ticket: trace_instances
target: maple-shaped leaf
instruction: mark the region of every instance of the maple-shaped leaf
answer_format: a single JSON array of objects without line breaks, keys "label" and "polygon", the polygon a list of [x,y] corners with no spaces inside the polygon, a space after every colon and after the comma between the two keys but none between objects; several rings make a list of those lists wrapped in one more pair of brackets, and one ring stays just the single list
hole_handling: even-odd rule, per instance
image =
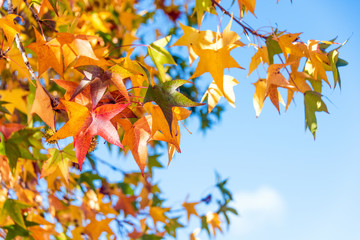
[{"label": "maple-shaped leaf", "polygon": [[92,102],[92,107],[95,108],[100,100],[103,96],[110,82],[110,81],[118,88],[120,92],[125,98],[129,103],[129,96],[121,75],[117,72],[121,67],[116,65],[107,71],[105,71],[101,68],[97,66],[93,65],[86,65],[75,68],[79,71],[85,76],[80,82],[70,99],[71,100],[73,99],[80,93],[89,85],[90,87],[90,94]]},{"label": "maple-shaped leaf", "polygon": [[295,34],[284,34],[278,37],[277,37],[276,41],[277,40],[286,60],[288,58],[288,54],[294,55],[300,57],[305,57],[305,54],[299,46],[299,45],[293,43],[300,37],[301,33],[297,33]]},{"label": "maple-shaped leaf", "polygon": [[265,97],[269,96],[273,104],[277,109],[280,114],[279,103],[279,96],[277,88],[281,87],[289,89],[293,89],[294,88],[286,79],[280,72],[280,69],[290,64],[271,64],[268,69],[266,83],[265,93]]},{"label": "maple-shaped leaf", "polygon": [[82,105],[75,102],[68,101],[64,100],[61,100],[61,102],[65,107],[68,115],[69,121],[65,123],[65,125],[58,130],[52,137],[47,140],[49,141],[53,141],[66,138],[68,137],[77,135],[83,128],[87,128],[91,123],[92,121],[91,114],[87,107],[85,107]]},{"label": "maple-shaped leaf", "polygon": [[209,224],[210,225],[214,236],[216,236],[216,234],[215,230],[218,229],[219,229],[221,233],[222,232],[221,225],[220,227],[221,221],[218,214],[217,213],[213,213],[209,212],[210,213],[206,214],[206,220],[207,224]]},{"label": "maple-shaped leaf", "polygon": [[168,220],[168,217],[164,214],[170,210],[170,208],[165,208],[154,206],[149,208],[149,214],[152,218],[156,229],[157,222],[161,222],[166,224]]},{"label": "maple-shaped leaf", "polygon": [[79,164],[80,170],[90,145],[92,137],[95,135],[98,135],[105,139],[108,142],[121,148],[124,146],[121,144],[117,130],[113,125],[110,120],[120,112],[124,110],[129,104],[105,104],[94,109],[89,116],[91,123],[85,128],[86,124],[81,130],[79,134],[74,137],[74,143],[75,151]]},{"label": "maple-shaped leaf", "polygon": [[184,202],[182,205],[185,209],[187,213],[188,222],[190,220],[190,216],[192,215],[199,216],[195,208],[196,205],[200,203],[201,202]]},{"label": "maple-shaped leaf", "polygon": [[227,99],[229,103],[232,107],[235,107],[235,95],[233,89],[233,87],[239,83],[236,79],[231,76],[227,75],[224,75],[224,92],[227,94],[224,96],[223,94],[219,89],[215,82],[212,82],[203,96],[201,102],[203,102],[207,96],[208,110],[209,114],[212,110],[217,104],[221,97],[225,97]]},{"label": "maple-shaped leaf", "polygon": [[188,48],[189,54],[190,64],[198,57],[196,53],[194,52],[193,47],[201,49],[209,48],[213,44],[213,40],[216,36],[215,32],[210,30],[202,31],[196,29],[179,23],[181,28],[182,29],[184,33],[172,46],[187,46]]},{"label": "maple-shaped leaf", "polygon": [[165,70],[163,65],[166,64],[172,64],[176,65],[176,63],[169,52],[164,48],[168,43],[170,40],[171,36],[170,35],[166,37],[158,40],[152,43],[148,46],[148,53],[155,65],[159,72],[160,78],[161,81],[165,82]]},{"label": "maple-shaped leaf", "polygon": [[[62,88],[64,88],[66,91],[64,95],[64,99],[68,101],[70,100],[73,95],[79,84],[78,83],[66,80],[54,79],[51,80],[53,81]],[[77,94],[73,100],[77,103],[83,106],[88,106],[91,102],[90,92],[90,88],[85,88],[78,94]]]},{"label": "maple-shaped leaf", "polygon": [[93,218],[94,219],[90,219],[90,223],[85,227],[85,233],[89,235],[91,238],[92,239],[99,239],[102,232],[106,232],[111,235],[114,234],[111,228],[110,227],[110,222],[114,220],[113,218],[106,218],[102,220],[98,221],[97,219]]},{"label": "maple-shaped leaf", "polygon": [[74,147],[72,142],[64,148],[65,149],[59,150],[55,148],[48,149],[49,155],[50,153],[50,158],[44,163],[41,170],[41,174],[40,178],[42,178],[54,173],[57,168],[61,170],[60,171],[63,177],[67,184],[69,183],[69,167],[71,166],[72,162],[76,162],[77,161],[75,153],[73,150]]},{"label": "maple-shaped leaf", "polygon": [[3,135],[5,139],[5,140],[9,138],[13,133],[18,131],[26,127],[26,126],[21,124],[15,123],[4,123],[0,122],[0,131]]},{"label": "maple-shaped leaf", "polygon": [[0,27],[3,31],[7,39],[7,41],[9,44],[10,46],[13,42],[16,34],[18,34],[21,30],[21,29],[20,25],[15,24],[15,18],[19,17],[18,15],[14,14],[9,14],[1,18],[0,19]]},{"label": "maple-shaped leaf", "polygon": [[44,40],[41,34],[34,28],[35,35],[36,39],[36,42],[30,44],[26,47],[28,48],[35,52],[38,58],[38,68],[39,76],[41,76],[45,71],[51,67],[61,76],[63,76],[63,64],[61,51],[60,47],[62,47],[57,39],[52,39],[52,40],[48,42]]},{"label": "maple-shaped leaf", "polygon": [[266,40],[266,44],[268,55],[268,59],[270,64],[273,64],[274,60],[273,59],[274,55],[283,53],[282,52],[282,50],[280,46],[278,41],[277,40],[277,35],[279,34],[273,33],[273,35],[268,36]]},{"label": "maple-shaped leaf", "polygon": [[133,204],[137,198],[136,196],[127,196],[121,192],[120,192],[116,195],[118,196],[118,200],[114,208],[116,211],[120,212],[121,209],[123,211],[125,216],[126,216],[129,214],[135,217],[136,215],[136,211]]},{"label": "maple-shaped leaf", "polygon": [[0,222],[2,222],[2,219],[6,218],[6,216],[10,216],[13,221],[24,229],[26,229],[25,223],[22,212],[20,212],[24,209],[31,207],[31,205],[20,201],[8,198],[4,203],[2,207],[2,209],[0,213]]},{"label": "maple-shaped leaf", "polygon": [[45,91],[39,80],[37,78],[36,83],[37,87],[36,90],[35,97],[30,113],[29,122],[31,119],[32,114],[36,113],[51,129],[55,130],[55,120],[52,101],[49,96]]},{"label": "maple-shaped leaf", "polygon": [[98,135],[102,137],[110,143],[123,148],[116,129],[110,121],[113,117],[126,108],[129,104],[109,104],[103,105],[95,109],[90,112],[87,108],[77,103],[63,100],[61,101],[66,108],[69,117],[69,121],[47,141],[62,139],[70,136],[74,136],[74,144],[76,156],[78,160],[80,169],[87,153],[93,136]]},{"label": "maple-shaped leaf", "polygon": [[151,131],[152,120],[151,116],[144,116],[138,120],[133,124],[127,119],[121,119],[117,121],[123,126],[125,132],[122,143],[124,146],[128,146],[143,175],[146,164],[147,158],[147,143],[150,137]]},{"label": "maple-shaped leaf", "polygon": [[228,24],[221,35],[221,37],[217,40],[215,44],[217,49],[219,49],[223,47],[231,47],[229,48],[237,47],[241,47],[246,45],[239,40],[240,39],[241,39],[239,35],[236,32],[232,31],[231,32],[231,27],[233,18],[232,16]]},{"label": "maple-shaped leaf", "polygon": [[254,10],[255,11],[256,0],[238,0],[238,4],[240,9],[240,12],[242,12],[242,8],[244,5],[246,13],[248,11],[249,11],[255,16]]},{"label": "maple-shaped leaf", "polygon": [[203,19],[204,15],[204,11],[205,13],[207,12],[211,13],[216,14],[216,12],[214,8],[211,0],[196,0],[194,11],[195,12],[197,13],[197,22],[200,30],[201,23]]},{"label": "maple-shaped leaf", "polygon": [[149,87],[146,94],[144,99],[143,104],[153,101],[160,107],[166,119],[171,133],[172,129],[173,113],[172,108],[177,106],[178,107],[193,107],[202,105],[204,104],[194,102],[186,97],[182,94],[175,90],[186,83],[192,83],[185,80],[173,80],[169,81],[155,85]]},{"label": "maple-shaped leaf", "polygon": [[323,111],[327,113],[328,113],[328,111],[326,105],[322,100],[321,98],[322,94],[312,91],[306,91],[304,95],[305,118],[305,129],[309,128],[315,139],[316,135],[317,127],[317,122],[315,114],[315,112],[319,112]]},{"label": "maple-shaped leaf", "polygon": [[288,97],[286,106],[286,110],[287,110],[290,104],[294,94],[297,91],[304,93],[307,91],[312,91],[311,87],[309,85],[306,81],[307,80],[311,80],[312,78],[311,76],[304,72],[292,72],[290,75],[291,82],[289,83],[295,87],[292,89],[288,89]]},{"label": "maple-shaped leaf", "polygon": [[16,89],[6,90],[0,90],[0,97],[1,101],[4,101],[8,103],[4,106],[11,114],[13,113],[15,108],[19,110],[24,113],[28,112],[27,111],[27,104],[25,100],[25,96],[27,96],[28,92],[20,88],[14,88]]},{"label": "maple-shaped leaf", "polygon": [[190,78],[195,78],[207,72],[209,72],[219,89],[223,94],[225,96],[224,86],[223,82],[224,68],[237,68],[244,69],[231,57],[230,52],[234,47],[231,48],[225,47],[222,48],[217,50],[215,49],[194,49],[195,53],[200,57],[197,67],[194,73]]},{"label": "maple-shaped leaf", "polygon": [[322,79],[330,86],[331,86],[327,78],[326,72],[326,68],[327,69],[331,70],[330,63],[327,54],[320,49],[320,41],[314,40],[309,40],[307,46],[308,44],[308,51],[309,57],[305,65],[305,69],[309,74],[313,76],[314,79],[318,79],[318,77]]},{"label": "maple-shaped leaf", "polygon": [[[253,105],[256,113],[256,117],[258,117],[260,114],[262,110],[266,96],[266,85],[267,87],[266,79],[260,79],[255,83],[252,84],[256,87],[256,88],[253,99]],[[277,102],[282,102],[280,103],[284,104],[283,100],[279,92],[277,92],[273,97],[274,99],[277,95],[278,99]]]},{"label": "maple-shaped leaf", "polygon": [[261,46],[263,47],[258,48],[257,52],[255,53],[251,59],[248,76],[256,69],[261,62],[262,62],[264,66],[264,63],[267,63],[269,66],[269,61],[267,47],[265,46]]}]

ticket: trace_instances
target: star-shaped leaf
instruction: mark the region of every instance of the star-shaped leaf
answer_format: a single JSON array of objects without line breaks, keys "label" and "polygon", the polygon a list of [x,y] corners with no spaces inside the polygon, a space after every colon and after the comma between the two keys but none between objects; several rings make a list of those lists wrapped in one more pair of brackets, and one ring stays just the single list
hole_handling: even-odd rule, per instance
[{"label": "star-shaped leaf", "polygon": [[189,220],[191,215],[199,216],[195,208],[196,205],[200,203],[201,202],[184,202],[182,205],[185,209],[187,213],[187,216],[189,222]]},{"label": "star-shaped leaf", "polygon": [[20,16],[13,14],[9,14],[4,17],[0,18],[0,28],[3,30],[9,44],[10,46],[13,42],[16,34],[18,34],[21,30],[20,25],[15,24],[14,21],[15,17],[16,18]]},{"label": "star-shaped leaf", "polygon": [[233,107],[235,107],[235,95],[233,89],[233,87],[239,83],[236,79],[231,76],[227,75],[224,75],[224,90],[226,94],[225,96],[223,94],[219,89],[215,82],[212,82],[202,98],[201,102],[203,102],[207,96],[208,110],[209,114],[212,110],[217,104],[221,97],[225,97],[228,100],[229,104]]},{"label": "star-shaped leaf", "polygon": [[127,119],[121,119],[117,121],[123,126],[125,132],[124,137],[122,143],[124,146],[128,146],[143,175],[146,164],[147,158],[147,143],[150,137],[151,131],[152,120],[151,116],[144,116],[138,120],[133,124]]},{"label": "star-shaped leaf", "polygon": [[165,82],[165,70],[163,65],[166,64],[172,64],[176,65],[176,63],[169,52],[164,48],[168,43],[170,40],[171,36],[170,35],[166,37],[158,40],[152,43],[148,46],[148,54],[149,54],[157,69],[158,69],[161,81]]},{"label": "star-shaped leaf", "polygon": [[123,148],[117,130],[113,125],[110,120],[115,116],[126,108],[130,104],[105,104],[95,109],[90,113],[88,117],[91,123],[88,125],[85,123],[81,130],[74,138],[74,144],[76,156],[78,160],[80,169],[84,160],[90,145],[91,140],[94,135],[98,135],[105,139],[108,142],[121,148]]},{"label": "star-shaped leaf", "polygon": [[39,76],[41,76],[45,71],[51,67],[61,76],[63,76],[63,64],[61,51],[60,47],[62,47],[57,39],[52,39],[51,41],[47,42],[43,39],[42,35],[34,28],[36,40],[36,42],[32,43],[26,47],[28,48],[35,52],[38,58],[38,68]]},{"label": "star-shaped leaf", "polygon": [[35,97],[30,114],[29,122],[31,119],[32,114],[36,113],[51,129],[55,130],[55,121],[53,109],[52,102],[49,96],[45,91],[39,80],[37,78],[36,83],[37,86],[36,89]]},{"label": "star-shaped leaf", "polygon": [[219,88],[219,89],[223,94],[225,96],[223,80],[224,70],[226,68],[239,68],[243,69],[234,59],[230,54],[230,52],[234,47],[231,48],[225,47],[217,50],[211,49],[195,49],[194,47],[195,52],[200,58],[199,62],[195,71],[191,78],[195,78],[207,72],[209,72],[213,78],[214,81]]},{"label": "star-shaped leaf", "polygon": [[172,108],[176,106],[181,107],[193,107],[202,105],[204,104],[194,102],[186,97],[182,94],[175,90],[186,83],[192,83],[185,80],[172,80],[152,86],[149,86],[143,102],[144,104],[152,101],[156,103],[161,109],[166,119],[171,132],[172,126],[171,128],[173,116]]},{"label": "star-shaped leaf", "polygon": [[306,129],[309,128],[315,139],[316,135],[317,127],[317,122],[315,114],[315,112],[319,112],[323,111],[327,113],[328,113],[328,111],[326,105],[322,100],[321,98],[321,94],[313,91],[306,91],[304,95],[305,116],[305,119]]}]

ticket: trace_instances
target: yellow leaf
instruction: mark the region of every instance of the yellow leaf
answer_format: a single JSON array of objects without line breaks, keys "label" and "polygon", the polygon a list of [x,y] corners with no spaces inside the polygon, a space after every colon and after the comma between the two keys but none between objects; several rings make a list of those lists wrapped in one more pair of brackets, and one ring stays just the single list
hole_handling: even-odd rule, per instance
[{"label": "yellow leaf", "polygon": [[225,97],[229,103],[232,107],[235,107],[235,93],[234,95],[233,87],[239,83],[236,79],[231,76],[227,75],[224,75],[224,91],[226,95],[224,96],[214,81],[212,82],[202,98],[201,102],[203,102],[207,96],[208,108],[208,112],[210,113],[217,104],[221,97]]},{"label": "yellow leaf", "polygon": [[5,101],[9,103],[3,106],[11,113],[13,113],[15,108],[19,110],[24,113],[27,113],[27,106],[25,101],[24,98],[28,93],[20,88],[15,88],[17,89],[8,90],[0,90],[0,97],[1,101]]},{"label": "yellow leaf", "polygon": [[170,208],[166,208],[158,207],[154,206],[156,207],[150,207],[149,214],[152,218],[156,229],[156,226],[157,222],[161,222],[166,224],[168,217],[163,214],[170,210]]},{"label": "yellow leaf", "polygon": [[224,89],[223,77],[225,68],[239,68],[243,69],[232,57],[230,54],[231,48],[224,47],[218,50],[208,49],[199,49],[193,48],[200,58],[199,62],[196,69],[194,73],[190,78],[195,78],[207,72],[210,73],[215,83],[224,96],[226,96]]},{"label": "yellow leaf", "polygon": [[212,213],[210,212],[206,214],[206,220],[208,224],[210,224],[212,231],[215,237],[216,235],[215,229],[219,229],[221,233],[222,231],[222,230],[220,226],[221,222],[218,214],[216,213]]},{"label": "yellow leaf", "polygon": [[198,202],[194,202],[190,203],[188,202],[184,202],[182,205],[185,209],[187,213],[188,221],[189,221],[191,215],[199,216],[195,208],[196,205],[200,203]]}]

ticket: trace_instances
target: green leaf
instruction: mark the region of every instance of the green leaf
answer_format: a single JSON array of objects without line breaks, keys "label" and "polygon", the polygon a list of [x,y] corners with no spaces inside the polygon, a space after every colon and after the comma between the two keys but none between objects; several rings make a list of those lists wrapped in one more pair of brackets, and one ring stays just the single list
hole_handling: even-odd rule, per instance
[{"label": "green leaf", "polygon": [[273,40],[273,36],[271,34],[266,40],[266,44],[268,52],[269,59],[269,63],[272,64],[273,64],[273,56],[276,54],[281,54],[282,52],[282,51],[279,44],[276,40]]},{"label": "green leaf", "polygon": [[173,80],[167,82],[161,83],[153,86],[149,86],[143,102],[144,104],[152,101],[156,103],[161,109],[167,121],[169,126],[170,132],[172,132],[171,125],[173,117],[172,107],[193,107],[203,105],[205,105],[201,103],[197,103],[192,101],[176,90],[179,87],[187,83],[192,83],[185,80]]},{"label": "green leaf", "polygon": [[165,49],[164,48],[168,43],[170,40],[171,36],[170,35],[166,37],[158,40],[152,43],[148,46],[148,53],[155,65],[159,72],[160,76],[160,80],[165,83],[165,70],[163,66],[165,64],[172,64],[176,65],[176,63],[170,53]]},{"label": "green leaf", "polygon": [[4,204],[1,213],[1,218],[8,215],[9,216],[10,216],[13,221],[18,225],[24,229],[26,229],[25,223],[22,215],[21,210],[24,209],[31,207],[31,205],[21,202],[17,200],[11,199],[7,199]]},{"label": "green leaf", "polygon": [[3,135],[0,131],[0,140],[1,138],[0,147],[0,155],[4,155],[5,157],[6,153],[5,140]]},{"label": "green leaf", "polygon": [[13,143],[10,141],[6,141],[5,143],[6,155],[8,159],[8,161],[10,168],[12,174],[14,175],[16,170],[17,162],[17,161],[20,156],[20,151],[17,145]]},{"label": "green leaf", "polygon": [[322,101],[321,96],[323,96],[319,93],[311,91],[307,91],[304,95],[305,116],[305,125],[306,123],[305,129],[309,128],[315,139],[316,135],[317,127],[317,122],[315,114],[315,112],[320,112],[324,111],[324,112],[328,113],[328,111],[325,103]]},{"label": "green leaf", "polygon": [[51,5],[54,11],[59,18],[59,15],[57,9],[57,4],[58,0],[49,0],[49,2]]},{"label": "green leaf", "polygon": [[16,224],[14,225],[4,226],[3,228],[7,230],[7,232],[5,240],[11,240],[15,238],[16,236],[27,237],[29,236],[29,231],[23,228]]},{"label": "green leaf", "polygon": [[169,222],[165,225],[165,229],[168,234],[176,239],[176,231],[178,228],[182,228],[185,226],[181,224],[178,221],[179,217],[176,218],[170,219],[169,218]]},{"label": "green leaf", "polygon": [[3,105],[7,104],[9,102],[4,101],[0,101],[0,111],[4,113],[10,114],[10,113]]},{"label": "green leaf", "polygon": [[211,0],[196,0],[194,11],[197,12],[197,20],[199,28],[200,30],[200,28],[204,13],[205,12],[214,13],[212,14],[216,13],[214,7],[213,9]]},{"label": "green leaf", "polygon": [[210,237],[211,234],[207,223],[206,216],[201,216],[201,229],[205,229]]}]

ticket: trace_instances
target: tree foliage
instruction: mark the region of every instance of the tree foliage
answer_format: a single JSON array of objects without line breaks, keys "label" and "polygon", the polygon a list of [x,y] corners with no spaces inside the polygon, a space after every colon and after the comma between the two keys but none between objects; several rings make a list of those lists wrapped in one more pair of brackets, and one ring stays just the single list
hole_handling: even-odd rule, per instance
[{"label": "tree foliage", "polygon": [[[117,237],[135,239],[159,239],[176,236],[177,230],[186,227],[192,219],[199,226],[189,231],[190,239],[195,240],[200,230],[214,236],[230,223],[229,215],[238,213],[231,206],[232,196],[226,185],[227,181],[217,176],[214,190],[194,201],[185,200],[180,206],[168,206],[159,186],[153,179],[154,169],[164,167],[158,158],[167,149],[169,165],[175,152],[180,152],[181,124],[191,116],[200,118],[203,131],[212,126],[214,117],[219,118],[223,110],[219,100],[223,97],[231,106],[235,106],[234,88],[239,82],[234,76],[224,75],[224,70],[229,68],[248,69],[248,76],[258,69],[259,80],[254,83],[255,89],[253,100],[256,116],[260,115],[267,97],[280,113],[280,102],[288,109],[295,95],[299,94],[304,97],[305,123],[315,138],[317,127],[315,112],[328,111],[322,96],[322,83],[331,87],[342,86],[338,68],[348,63],[339,57],[339,50],[344,44],[337,43],[335,39],[327,41],[301,39],[301,34],[274,29],[257,31],[245,22],[247,14],[255,14],[256,0],[236,1],[228,10],[217,0],[176,1],[96,0],[44,0],[40,1],[20,0],[0,1],[0,138],[0,207],[0,235],[6,239],[20,238],[31,239],[93,239]],[[99,141],[107,141],[110,150],[132,155],[141,172],[127,172],[93,153]],[[204,30],[202,24],[210,14],[219,16],[227,25],[222,31]],[[256,49],[247,66],[240,66],[232,51],[239,48],[246,52],[245,45]],[[121,176],[121,181],[115,181],[98,171],[105,165]],[[205,88],[201,75],[210,73],[211,83]],[[240,25],[242,32],[232,31],[232,24]],[[241,16],[235,16],[230,12],[238,7]],[[286,103],[280,93],[287,93]]]}]

